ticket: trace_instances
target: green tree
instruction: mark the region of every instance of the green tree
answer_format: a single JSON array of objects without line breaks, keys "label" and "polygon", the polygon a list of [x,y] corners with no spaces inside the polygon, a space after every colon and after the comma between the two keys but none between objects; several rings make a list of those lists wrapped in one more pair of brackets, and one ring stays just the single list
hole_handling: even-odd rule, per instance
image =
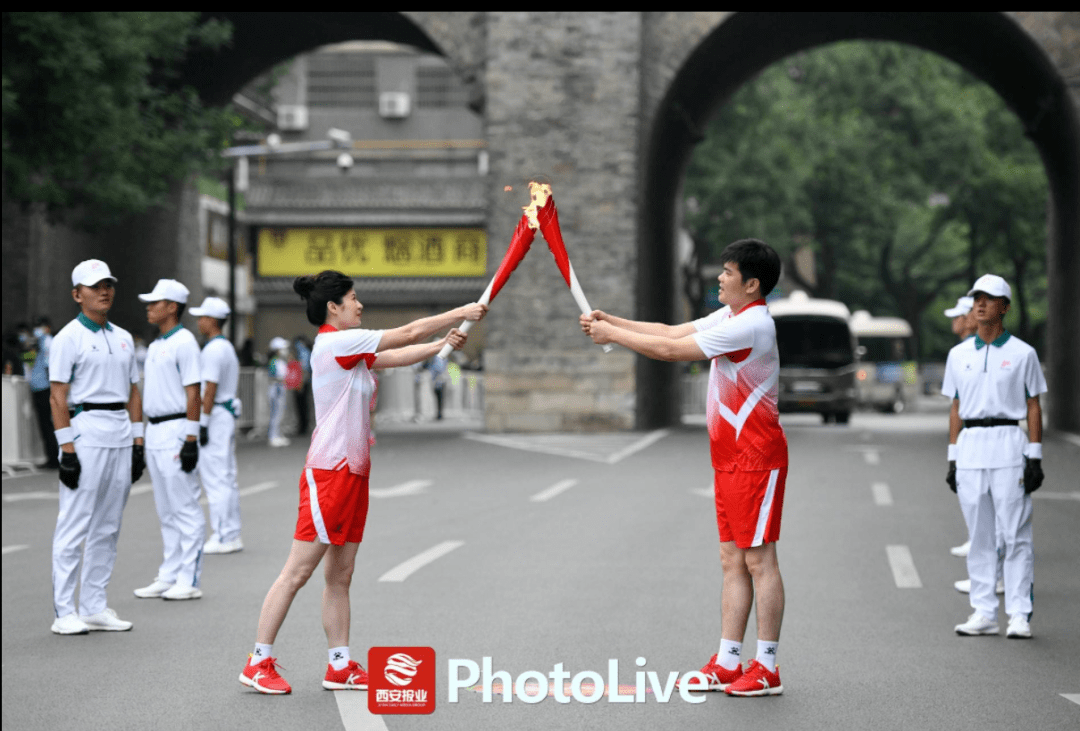
[{"label": "green tree", "polygon": [[[691,162],[686,181],[686,223],[696,240],[710,242],[712,258],[731,240],[752,236],[772,242],[788,262],[799,247],[811,247],[816,261],[816,282],[800,278],[790,265],[795,281],[816,296],[838,299],[878,315],[897,314],[908,320],[919,334],[921,355],[940,358],[949,343],[947,321],[938,315],[924,322],[923,313],[963,293],[977,274],[991,268],[1014,280],[1014,307],[1019,313],[1018,335],[1032,341],[1038,325],[1038,303],[1045,301],[1045,257],[1036,256],[1045,243],[1046,179],[1033,145],[1023,137],[1021,124],[992,90],[952,62],[915,48],[893,43],[843,42],[805,52],[777,62],[739,90],[720,111]],[[697,252],[707,262],[709,252]]]},{"label": "green tree", "polygon": [[86,227],[119,220],[161,202],[175,179],[219,165],[216,152],[226,144],[239,119],[228,109],[205,108],[194,90],[183,85],[179,69],[188,51],[200,48],[216,49],[229,41],[232,27],[215,19],[200,23],[197,12],[4,13],[3,18],[3,163],[5,198],[26,205],[40,204],[52,219]]}]

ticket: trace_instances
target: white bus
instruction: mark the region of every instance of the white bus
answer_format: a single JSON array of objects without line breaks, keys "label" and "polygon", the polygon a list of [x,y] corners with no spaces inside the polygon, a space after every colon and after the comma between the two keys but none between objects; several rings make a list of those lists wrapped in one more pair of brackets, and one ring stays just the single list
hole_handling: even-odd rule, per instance
[{"label": "white bus", "polygon": [[856,405],[856,344],[849,325],[850,311],[842,302],[811,298],[801,291],[795,291],[789,297],[770,302],[769,309],[776,326],[780,362],[778,404],[780,412],[817,412],[825,422],[847,423]]},{"label": "white bus", "polygon": [[918,391],[918,375],[914,349],[913,330],[907,321],[894,317],[873,317],[865,309],[853,313],[850,324],[858,344],[859,365],[856,375],[856,385],[860,406],[898,414],[914,404]]}]

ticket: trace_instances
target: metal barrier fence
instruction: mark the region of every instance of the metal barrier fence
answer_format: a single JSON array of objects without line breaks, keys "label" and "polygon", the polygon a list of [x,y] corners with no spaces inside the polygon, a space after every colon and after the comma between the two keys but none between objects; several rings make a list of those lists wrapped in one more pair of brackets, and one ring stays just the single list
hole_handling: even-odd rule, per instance
[{"label": "metal barrier fence", "polygon": [[3,375],[2,380],[2,466],[4,474],[14,474],[24,470],[32,470],[46,461],[28,380],[22,377]]}]

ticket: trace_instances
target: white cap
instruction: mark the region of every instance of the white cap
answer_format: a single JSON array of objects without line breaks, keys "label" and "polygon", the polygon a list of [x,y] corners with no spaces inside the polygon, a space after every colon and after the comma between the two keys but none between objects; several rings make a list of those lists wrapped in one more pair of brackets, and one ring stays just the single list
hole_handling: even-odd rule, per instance
[{"label": "white cap", "polygon": [[969,313],[973,306],[974,302],[973,297],[967,296],[959,297],[956,304],[953,308],[945,310],[943,314],[947,317],[954,318]]},{"label": "white cap", "polygon": [[167,300],[183,304],[187,303],[189,292],[188,288],[181,283],[172,279],[159,279],[152,292],[145,294],[139,294],[139,299],[144,302],[154,302],[163,300]]},{"label": "white cap", "polygon": [[112,275],[108,266],[105,262],[95,259],[81,261],[72,271],[72,283],[73,287],[79,285],[92,286],[103,279],[111,279],[115,282],[116,278]]},{"label": "white cap", "polygon": [[1011,300],[1011,289],[1009,285],[1002,277],[991,274],[985,274],[976,280],[968,295],[973,295],[977,292],[982,292],[994,297],[1003,297]]},{"label": "white cap", "polygon": [[270,349],[274,351],[287,349],[289,344],[285,338],[279,336],[272,339],[269,344]]},{"label": "white cap", "polygon": [[221,299],[216,297],[206,297],[200,306],[189,310],[190,314],[197,317],[207,316],[219,319],[224,319],[228,317],[230,313],[230,309],[227,303]]}]

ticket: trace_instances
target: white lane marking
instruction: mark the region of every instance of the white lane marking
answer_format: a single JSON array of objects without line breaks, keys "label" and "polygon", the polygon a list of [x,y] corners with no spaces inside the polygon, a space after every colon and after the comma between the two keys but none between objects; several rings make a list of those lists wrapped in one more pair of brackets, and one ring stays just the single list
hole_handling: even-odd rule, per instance
[{"label": "white lane marking", "polygon": [[413,480],[395,486],[383,488],[369,488],[369,496],[375,498],[388,498],[414,495],[424,491],[434,483],[430,480]]},{"label": "white lane marking", "polygon": [[1080,491],[1066,492],[1044,492],[1038,491],[1031,494],[1031,498],[1036,499],[1065,500],[1080,500]]},{"label": "white lane marking", "polygon": [[909,549],[906,545],[890,545],[886,547],[888,559],[897,588],[922,588],[922,584]]},{"label": "white lane marking", "polygon": [[893,506],[893,500],[889,486],[889,484],[878,482],[872,484],[873,497],[876,505],[881,506]]},{"label": "white lane marking", "polygon": [[129,497],[135,495],[139,495],[152,492],[152,483],[148,482],[141,482],[134,485],[129,493]]},{"label": "white lane marking", "polygon": [[267,481],[244,488],[239,489],[238,494],[242,497],[258,493],[275,488],[280,484],[276,481]]},{"label": "white lane marking", "polygon": [[409,559],[388,571],[378,578],[378,582],[402,582],[413,573],[463,545],[465,541],[453,540],[441,543]]},{"label": "white lane marking", "polygon": [[711,488],[691,488],[690,491],[693,494],[702,497],[711,498],[715,497],[715,492],[714,488],[710,487]]},{"label": "white lane marking", "polygon": [[368,708],[368,691],[341,690],[333,692],[345,731],[389,731],[382,715],[372,714]]},{"label": "white lane marking", "polygon": [[1075,694],[1061,694],[1061,696],[1079,705],[1080,705],[1080,692]]},{"label": "white lane marking", "polygon": [[[4,502],[15,502],[39,499],[57,500],[59,491],[31,491],[33,492],[17,493],[2,496]],[[277,487],[279,483],[275,481],[271,481],[256,484],[239,490],[239,496],[244,496],[255,494]],[[132,487],[128,497],[140,495],[152,492],[152,482],[139,482]],[[199,503],[206,504],[206,499],[202,498]]]},{"label": "white lane marking", "polygon": [[29,545],[21,544],[12,544],[14,545],[3,546],[1,550],[2,550],[2,555],[5,555],[19,551],[29,548]]},{"label": "white lane marking", "polygon": [[608,457],[608,464],[615,464],[623,459],[644,449],[670,434],[670,429],[659,429],[644,436],[636,442]]},{"label": "white lane marking", "polygon": [[1057,432],[1058,436],[1076,446],[1080,446],[1080,434],[1076,434],[1068,432]]},{"label": "white lane marking", "polygon": [[573,487],[578,484],[578,480],[574,479],[566,479],[551,486],[542,491],[531,496],[530,500],[534,502],[544,502]]},{"label": "white lane marking", "polygon": [[58,491],[33,491],[23,493],[7,494],[3,495],[3,501],[7,503],[29,500],[40,499],[50,499],[54,500],[58,499]]},{"label": "white lane marking", "polygon": [[867,450],[863,452],[864,459],[868,465],[880,465],[880,453],[875,450]]}]

